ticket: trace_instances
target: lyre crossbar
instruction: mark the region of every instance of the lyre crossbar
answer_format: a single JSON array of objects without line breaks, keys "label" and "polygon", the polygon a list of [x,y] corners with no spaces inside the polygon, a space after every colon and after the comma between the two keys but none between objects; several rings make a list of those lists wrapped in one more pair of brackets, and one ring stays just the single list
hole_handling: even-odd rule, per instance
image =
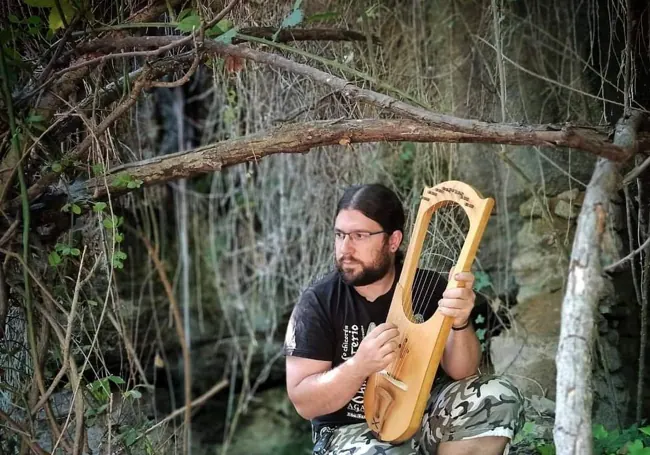
[{"label": "lyre crossbar", "polygon": [[[397,376],[383,370],[368,377],[364,395],[365,420],[378,439],[388,442],[399,443],[411,438],[419,429],[429,395],[452,324],[452,318],[446,317],[437,311],[428,320],[417,324],[407,316],[412,304],[412,298],[410,294],[430,221],[435,211],[453,202],[462,207],[469,221],[469,228],[454,266],[454,271],[470,271],[481,239],[494,205],[493,198],[484,198],[471,186],[459,181],[448,181],[424,189],[400,276],[386,320],[396,325],[401,336],[399,361],[401,365]],[[450,277],[446,288],[454,288],[463,285]]]}]

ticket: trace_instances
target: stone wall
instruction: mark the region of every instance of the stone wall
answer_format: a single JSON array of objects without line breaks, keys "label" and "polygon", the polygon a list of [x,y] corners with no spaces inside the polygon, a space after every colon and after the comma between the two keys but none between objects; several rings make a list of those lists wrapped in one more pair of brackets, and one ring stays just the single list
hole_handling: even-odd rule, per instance
[{"label": "stone wall", "polygon": [[[516,305],[511,309],[512,326],[498,336],[491,339],[490,348],[491,359],[496,372],[509,375],[526,396],[537,399],[541,396],[555,401],[556,357],[561,319],[561,308],[568,265],[577,220],[584,194],[576,188],[547,198],[531,198],[518,207],[522,225],[516,235],[516,253],[512,261],[512,270],[517,289]],[[626,303],[614,289],[613,283],[609,282],[611,286],[603,297],[598,310],[598,336],[594,352],[595,377],[594,421],[616,426],[625,421],[630,401],[630,379],[622,369],[617,318],[612,318]],[[620,256],[623,246],[616,230],[623,226],[615,221],[614,230],[606,233],[604,243],[606,260],[614,260]],[[620,205],[614,204],[613,220],[620,220]]]}]

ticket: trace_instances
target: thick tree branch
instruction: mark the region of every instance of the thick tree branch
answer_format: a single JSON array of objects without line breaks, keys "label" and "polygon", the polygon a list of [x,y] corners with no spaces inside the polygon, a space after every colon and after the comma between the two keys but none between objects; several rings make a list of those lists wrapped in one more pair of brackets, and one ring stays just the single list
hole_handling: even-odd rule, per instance
[{"label": "thick tree branch", "polygon": [[[591,427],[592,403],[592,350],[596,311],[605,285],[603,249],[606,233],[610,231],[610,202],[620,187],[621,178],[620,171],[621,164],[602,158],[597,163],[592,179],[587,187],[574,238],[565,296],[563,300],[561,328],[556,363],[558,367],[556,389],[557,400],[554,438],[558,454],[592,454],[592,431]],[[642,119],[642,115],[635,115],[617,125],[614,143],[623,149],[633,149]]]},{"label": "thick tree branch", "polygon": [[[109,174],[71,187],[71,197],[79,199],[103,197],[107,191],[114,195],[130,191],[124,183],[130,180],[141,180],[145,186],[183,178],[187,178],[204,173],[218,171],[226,167],[245,162],[258,161],[266,156],[278,153],[304,153],[316,147],[371,142],[401,142],[494,143],[520,145],[546,145],[550,143],[564,143],[565,131],[550,130],[545,126],[529,127],[526,135],[504,134],[509,125],[501,125],[497,128],[478,129],[473,133],[451,131],[441,127],[430,126],[411,120],[364,119],[358,120],[322,121],[284,125],[259,134],[217,143],[193,150],[124,165],[111,170]],[[577,129],[572,133],[574,138],[583,134],[583,130]],[[521,128],[516,125],[509,128]]]},{"label": "thick tree branch", "polygon": [[[297,74],[303,75],[339,91],[349,98],[365,102],[407,118],[424,122],[446,130],[474,134],[481,134],[488,131],[510,141],[501,143],[523,143],[533,130],[540,141],[536,145],[571,147],[583,150],[616,161],[625,161],[636,153],[635,144],[626,149],[612,143],[596,129],[578,128],[568,125],[520,126],[486,122],[470,119],[465,119],[437,113],[406,103],[387,95],[358,87],[348,81],[307,65],[295,62],[276,54],[263,52],[244,46],[230,45],[214,41],[206,41],[203,46],[207,52],[220,55],[230,55],[272,66]],[[122,40],[100,41],[93,42],[94,51],[109,52],[126,49],[159,49],[174,43],[182,38],[171,36],[148,36],[144,37],[129,37]],[[546,141],[541,130],[545,130],[548,134]]]}]

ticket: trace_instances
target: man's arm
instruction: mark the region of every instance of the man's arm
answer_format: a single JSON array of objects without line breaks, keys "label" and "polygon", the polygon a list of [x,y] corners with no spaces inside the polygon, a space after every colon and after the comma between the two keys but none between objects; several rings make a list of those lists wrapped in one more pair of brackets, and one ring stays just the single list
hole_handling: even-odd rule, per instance
[{"label": "man's arm", "polygon": [[[464,330],[452,330],[446,343],[441,362],[442,367],[451,378],[455,380],[462,379],[477,373],[482,354],[479,341],[470,323]],[[464,327],[469,321],[475,302],[475,294],[473,290],[474,276],[468,272],[459,272],[454,277],[458,282],[462,282],[464,287],[446,289],[439,303],[439,310],[445,315],[453,318],[453,327]]]},{"label": "man's arm", "polygon": [[328,414],[336,411],[344,406],[352,399],[363,383],[365,379],[358,371],[351,359],[341,364],[335,368],[331,370],[331,362],[295,357],[286,357],[286,376],[288,395],[297,411],[303,418],[310,420],[318,416]]},{"label": "man's arm", "polygon": [[286,360],[286,373],[287,389],[289,397],[297,411],[303,418],[310,420],[318,416],[334,412],[345,406],[354,396],[368,376],[373,373],[384,369],[395,360],[398,344],[396,339],[398,332],[393,324],[384,323],[379,325],[362,340],[357,351],[354,356],[343,363],[332,369],[330,361],[322,361],[304,358],[288,356]]},{"label": "man's arm", "polygon": [[441,361],[442,366],[447,374],[454,380],[462,379],[472,375],[477,374],[481,358],[481,350],[479,341],[471,325],[466,328],[457,332],[452,330],[446,344]]}]

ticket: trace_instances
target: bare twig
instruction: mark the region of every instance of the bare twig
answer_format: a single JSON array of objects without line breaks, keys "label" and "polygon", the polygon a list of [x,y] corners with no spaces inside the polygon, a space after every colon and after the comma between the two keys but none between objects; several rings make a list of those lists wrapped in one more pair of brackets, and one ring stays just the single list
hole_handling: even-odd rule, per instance
[{"label": "bare twig", "polygon": [[[190,434],[192,402],[191,393],[191,360],[189,354],[189,350],[185,338],[183,324],[178,304],[175,297],[172,287],[164,267],[158,255],[157,249],[153,248],[146,236],[140,234],[139,236],[147,249],[162,282],[171,308],[179,343],[181,347],[183,359],[184,376],[185,408],[184,426],[186,436]],[[189,444],[187,436],[184,444]]]},{"label": "bare twig", "polygon": [[[80,261],[77,279],[75,283],[75,287],[72,301],[70,311],[68,315],[68,321],[63,349],[63,357],[61,361],[62,366],[47,390],[36,404],[32,406],[31,413],[35,414],[40,408],[49,398],[64,375],[69,365],[68,359],[69,359],[71,336],[79,299],[79,293],[82,287],[93,274],[94,267],[88,275],[82,281],[81,276],[87,246],[84,246]],[[97,265],[98,261],[94,264]]]},{"label": "bare twig", "polygon": [[638,178],[644,171],[650,167],[650,156],[647,156],[641,164],[637,166],[628,173],[624,178],[622,183],[626,186]]},{"label": "bare twig", "polygon": [[603,268],[603,271],[610,273],[616,271],[617,268],[631,260],[640,253],[644,252],[650,248],[650,237],[648,237],[645,242],[636,249],[637,250],[632,251],[627,255],[614,263]]}]

